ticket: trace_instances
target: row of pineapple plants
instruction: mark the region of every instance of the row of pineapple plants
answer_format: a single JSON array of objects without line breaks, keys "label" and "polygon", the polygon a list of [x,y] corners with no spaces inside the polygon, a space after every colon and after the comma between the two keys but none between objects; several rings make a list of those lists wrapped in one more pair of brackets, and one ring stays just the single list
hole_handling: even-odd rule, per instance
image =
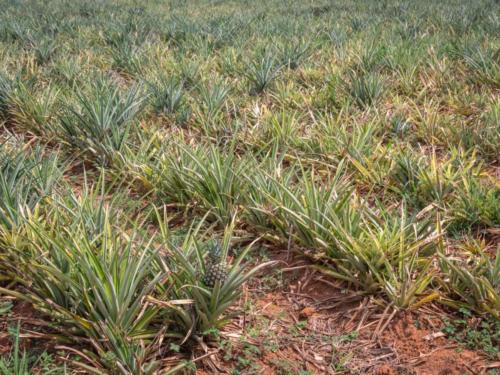
[{"label": "row of pineapple plants", "polygon": [[[425,243],[428,237],[436,249],[442,239],[435,231],[443,225],[439,222],[433,226],[415,214],[409,214],[403,202],[400,217],[395,225],[392,210],[385,208],[379,203],[371,205],[351,187],[345,159],[338,165],[334,175],[319,179],[315,176],[315,169],[308,170],[289,167],[279,176],[272,176],[273,170],[267,173],[265,164],[273,163],[269,154],[259,167],[258,160],[241,160],[231,155],[235,151],[229,150],[229,155],[225,155],[212,146],[207,154],[205,148],[194,150],[174,144],[170,150],[157,153],[156,165],[145,159],[145,165],[126,164],[142,190],[146,185],[153,188],[153,198],[164,204],[175,204],[179,210],[190,210],[206,217],[207,221],[229,225],[239,213],[241,221],[254,226],[257,232],[263,232],[264,236],[279,243],[292,236],[298,245],[308,249],[314,249],[312,258],[334,260],[333,269],[329,273],[349,282],[366,291],[382,292],[389,298],[399,298],[403,292],[385,290],[385,280],[380,277],[378,267],[382,267],[382,273],[394,271],[391,263],[372,268],[371,259],[379,261],[385,257],[399,259],[384,253],[392,251],[389,239],[393,236],[398,240],[396,248],[413,249],[412,243]],[[427,253],[416,244],[415,253],[401,254],[398,264],[406,266],[413,264],[410,260],[418,254],[430,266],[435,250]],[[404,233],[415,225],[422,226],[408,244]],[[416,289],[410,299],[422,294],[431,279]],[[433,184],[429,193],[442,192],[442,185]],[[400,280],[396,277],[387,289],[393,288]],[[401,307],[409,307],[411,303],[407,301],[401,303]],[[389,242],[384,246],[381,241],[386,235]],[[282,161],[274,159],[274,169]],[[252,179],[243,176],[251,170]],[[399,232],[391,233],[390,228],[399,228]],[[425,202],[438,206],[439,201]],[[375,240],[373,244],[363,242]],[[490,204],[498,204],[495,199]],[[438,181],[444,176],[437,176]],[[444,178],[444,183],[451,183]],[[323,183],[329,188],[322,188]],[[493,215],[498,211],[493,208]],[[429,205],[423,211],[428,211]],[[347,261],[347,268],[343,263]]]},{"label": "row of pineapple plants", "polygon": [[[450,206],[430,198],[423,207],[416,206],[391,185],[383,194],[393,196],[387,199],[395,203],[391,209],[375,197],[374,203],[358,191],[351,181],[357,170],[346,158],[330,170],[300,165],[284,167],[285,158],[269,154],[261,161],[246,156],[239,158],[231,147],[224,153],[213,147],[200,147],[193,149],[173,143],[171,151],[156,151],[157,158],[154,163],[149,160],[139,163],[135,158],[129,167],[141,189],[151,188],[153,196],[162,202],[202,215],[218,223],[226,223],[238,213],[241,224],[269,241],[286,246],[291,238],[299,251],[326,265],[318,266],[322,271],[339,278],[368,293],[382,294],[398,307],[407,308],[430,295],[439,298],[431,286],[434,276],[444,271],[443,281],[451,270],[446,262],[460,259],[459,255],[449,253],[444,235],[447,229],[455,231],[467,216],[477,218],[467,224],[488,226],[498,221],[498,201],[494,188],[490,188],[488,210],[476,209],[470,201],[466,209],[459,210],[464,195],[470,193],[469,186],[460,179],[450,181],[440,173],[429,181],[426,176],[418,180],[426,184],[419,196],[425,193],[431,196],[442,192],[442,184],[450,184],[457,193],[449,193]],[[484,281],[493,293],[486,297],[487,302],[477,295],[477,304],[490,304],[489,312],[498,309],[498,285],[495,271]],[[484,245],[478,243],[471,249],[498,272],[498,261],[483,252]],[[459,296],[463,291],[453,291],[459,284],[446,287],[441,297],[448,303],[448,296]],[[438,259],[444,261],[438,271],[435,266]],[[400,170],[396,169],[394,179],[399,176]],[[459,217],[447,216],[456,211]],[[406,183],[398,188],[408,190]],[[465,176],[468,170],[460,169]],[[485,199],[474,195],[479,201]]]},{"label": "row of pineapple plants", "polygon": [[169,345],[183,345],[221,328],[231,315],[228,309],[238,300],[241,286],[248,278],[271,263],[262,263],[252,269],[242,264],[252,245],[239,249],[233,246],[232,236],[234,224],[227,223],[222,240],[211,239],[203,218],[182,235],[170,230],[166,213],[159,209],[151,208],[158,229],[152,234],[143,217],[135,218],[134,205],[127,204],[129,198],[127,191],[113,192],[106,188],[104,175],[95,183],[85,180],[78,195],[62,178],[64,168],[57,154],[46,155],[16,150],[20,143],[10,142],[1,147],[2,223],[0,227],[1,293],[29,302],[44,315],[52,319],[46,325],[57,333],[50,336],[80,359],[70,363],[93,373],[133,374],[172,373],[189,365],[186,361],[174,366],[163,360],[171,350]]}]

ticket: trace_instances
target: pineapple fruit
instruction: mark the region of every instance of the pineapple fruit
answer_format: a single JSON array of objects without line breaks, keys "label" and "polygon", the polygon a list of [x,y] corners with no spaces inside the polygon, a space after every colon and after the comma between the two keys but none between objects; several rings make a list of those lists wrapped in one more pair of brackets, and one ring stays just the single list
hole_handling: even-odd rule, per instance
[{"label": "pineapple fruit", "polygon": [[222,285],[226,279],[228,274],[227,265],[224,258],[222,260],[222,249],[218,243],[214,243],[208,250],[208,257],[205,269],[204,282],[206,286],[213,288],[219,280]]}]

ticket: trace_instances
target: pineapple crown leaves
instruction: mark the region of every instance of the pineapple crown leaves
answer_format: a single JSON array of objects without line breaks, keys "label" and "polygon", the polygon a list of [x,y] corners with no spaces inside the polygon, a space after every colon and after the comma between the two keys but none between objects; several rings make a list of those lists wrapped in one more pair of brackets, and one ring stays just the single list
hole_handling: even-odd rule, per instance
[{"label": "pineapple crown leaves", "polygon": [[213,263],[221,261],[224,261],[223,256],[224,251],[223,250],[220,243],[216,240],[213,240],[209,241],[206,247],[208,255],[208,260],[212,262]]},{"label": "pineapple crown leaves", "polygon": [[[213,263],[221,262],[225,262],[227,258],[229,251],[231,247],[232,233],[233,233],[236,219],[234,215],[230,223],[226,228],[222,240],[212,239],[206,243],[204,249],[207,254],[208,260]],[[202,260],[204,253],[203,253],[198,246],[197,250],[199,255],[197,259]],[[207,271],[204,268],[203,271]],[[206,218],[209,213],[207,213]]]}]

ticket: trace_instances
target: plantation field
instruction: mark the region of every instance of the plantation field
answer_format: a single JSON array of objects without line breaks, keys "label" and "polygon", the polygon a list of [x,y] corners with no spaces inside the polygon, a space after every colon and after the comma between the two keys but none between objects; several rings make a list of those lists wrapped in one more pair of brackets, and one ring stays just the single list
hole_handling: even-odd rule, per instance
[{"label": "plantation field", "polygon": [[0,374],[107,374],[111,375],[202,374],[500,374],[500,3],[495,0],[307,0],[155,0],[142,2],[125,0],[0,0]]}]

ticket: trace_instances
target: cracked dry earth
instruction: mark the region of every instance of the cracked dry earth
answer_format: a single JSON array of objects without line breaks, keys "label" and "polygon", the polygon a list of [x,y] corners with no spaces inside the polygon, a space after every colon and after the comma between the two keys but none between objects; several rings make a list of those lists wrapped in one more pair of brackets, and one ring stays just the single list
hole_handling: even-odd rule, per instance
[{"label": "cracked dry earth", "polygon": [[[297,262],[275,271],[274,274],[254,280],[245,290],[238,309],[245,309],[245,314],[237,316],[221,333],[217,343],[208,344],[204,352],[207,356],[198,365],[197,375],[220,374],[262,374],[266,375],[283,374],[368,374],[385,375],[402,374],[417,375],[490,374],[492,370],[499,367],[500,363],[488,363],[480,353],[464,349],[459,344],[447,339],[440,329],[442,325],[441,317],[446,316],[437,306],[425,307],[413,312],[400,312],[381,305],[378,301],[344,289],[342,285],[307,267],[307,262]],[[284,254],[278,254],[278,258],[284,259]]]}]

